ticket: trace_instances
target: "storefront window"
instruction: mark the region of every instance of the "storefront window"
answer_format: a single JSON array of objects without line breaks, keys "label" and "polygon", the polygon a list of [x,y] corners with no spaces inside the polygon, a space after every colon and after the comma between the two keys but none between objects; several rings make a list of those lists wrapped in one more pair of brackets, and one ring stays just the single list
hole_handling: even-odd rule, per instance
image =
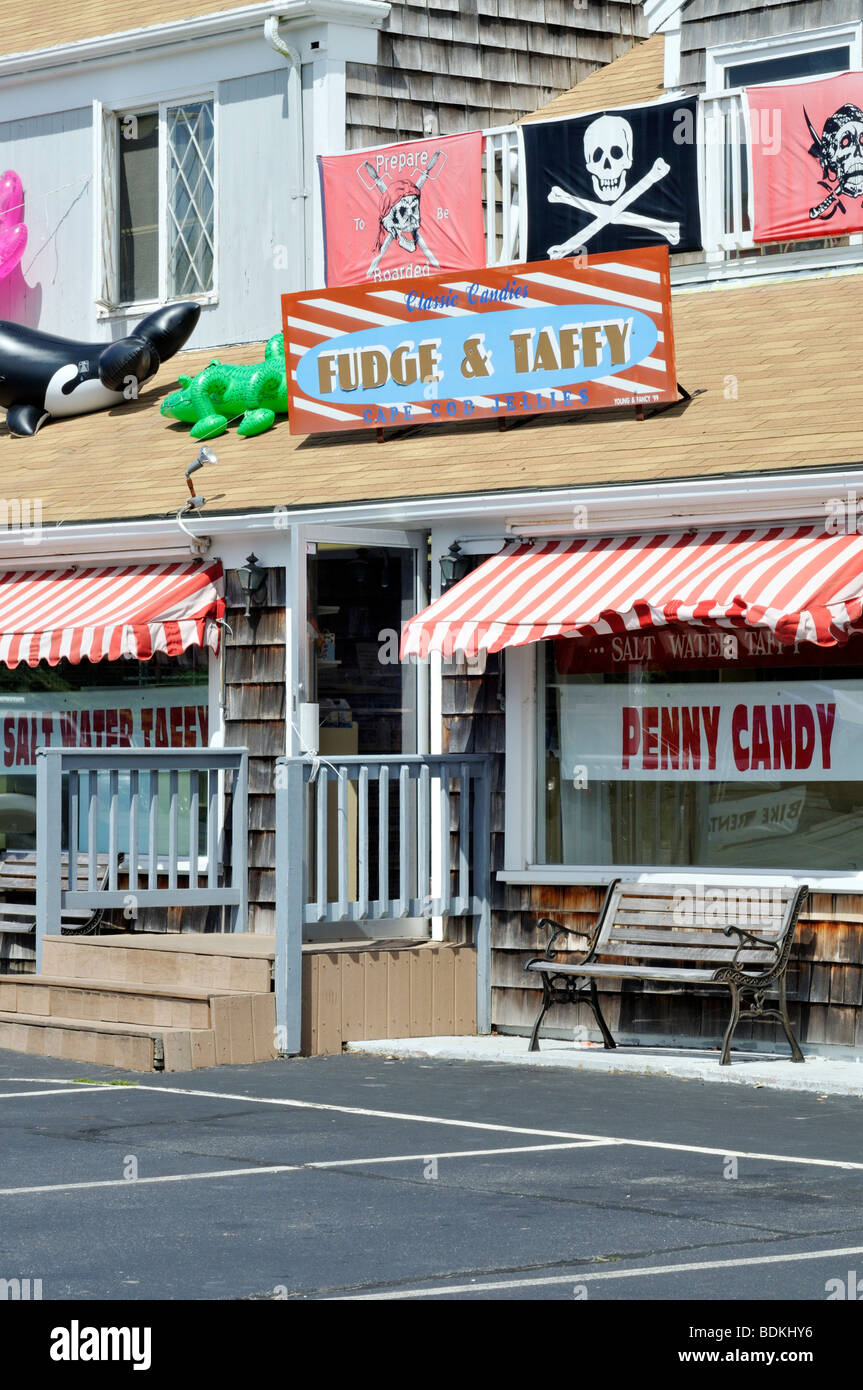
[{"label": "storefront window", "polygon": [[[178,658],[158,654],[149,661],[124,660],[73,664],[65,660],[53,667],[41,662],[35,669],[23,664],[12,670],[0,665],[0,851],[34,849],[36,844],[36,749],[41,746],[94,748],[207,746],[209,738],[208,652],[194,647]],[[107,834],[100,834],[100,850]]]},{"label": "storefront window", "polygon": [[538,863],[553,864],[734,867],[794,871],[854,871],[863,869],[863,635],[855,635],[844,648],[821,649],[804,643],[788,648],[766,633],[668,629],[656,632],[542,643],[538,653]]}]

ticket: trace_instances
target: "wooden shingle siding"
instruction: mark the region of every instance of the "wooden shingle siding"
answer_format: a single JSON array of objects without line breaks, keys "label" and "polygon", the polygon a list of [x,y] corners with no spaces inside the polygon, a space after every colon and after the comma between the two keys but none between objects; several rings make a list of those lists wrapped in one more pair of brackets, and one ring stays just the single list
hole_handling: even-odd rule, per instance
[{"label": "wooden shingle siding", "polygon": [[575,85],[595,70],[627,52],[646,32],[640,4],[633,0],[611,0],[579,6],[567,0],[394,0],[390,15],[381,32],[378,65],[347,64],[347,146],[352,148],[510,123]]},{"label": "wooden shingle siding", "polygon": [[818,29],[861,19],[859,0],[762,0],[756,5],[746,0],[691,0],[681,13],[681,87],[702,89],[705,81],[705,50],[714,46],[790,34],[796,31]]},{"label": "wooden shingle siding", "polygon": [[[505,715],[502,701],[503,688],[500,676],[502,657],[496,654],[488,657],[486,673],[483,677],[456,675],[452,666],[445,665],[442,684],[443,751],[449,753],[487,753],[491,755],[491,899],[493,907],[503,908],[502,885],[496,885],[495,874],[503,865]],[[463,942],[472,940],[470,919],[448,918],[446,926],[447,940]],[[459,806],[454,796],[450,809],[450,829],[451,869],[455,871]]]},{"label": "wooden shingle siding", "polygon": [[227,622],[230,629],[225,638],[225,745],[249,748],[248,854],[249,860],[249,930],[269,933],[275,929],[275,804],[274,759],[285,753],[285,577],[283,568],[269,569],[265,604],[253,611],[259,615],[256,625],[244,619],[244,602],[235,571],[226,571]]},{"label": "wooden shingle siding", "polygon": [[565,92],[546,105],[524,117],[524,122],[563,118],[600,109],[642,104],[656,100],[664,94],[664,35],[656,34],[646,41],[629,50],[611,64],[584,76],[572,90]]}]

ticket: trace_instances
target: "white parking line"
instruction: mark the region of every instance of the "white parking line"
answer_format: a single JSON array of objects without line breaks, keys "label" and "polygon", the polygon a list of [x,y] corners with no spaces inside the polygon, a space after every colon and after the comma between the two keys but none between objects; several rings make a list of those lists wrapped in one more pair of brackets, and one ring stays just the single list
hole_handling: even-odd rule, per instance
[{"label": "white parking line", "polygon": [[108,1083],[104,1085],[88,1085],[84,1087],[80,1085],[70,1088],[61,1088],[38,1091],[27,1091],[0,1093],[0,1100],[25,1097],[63,1095],[76,1094],[80,1095],[89,1092],[112,1090],[117,1089],[113,1084]]},{"label": "white parking line", "polygon": [[11,1196],[116,1187],[132,1188],[143,1185],[268,1175],[314,1170],[339,1169],[347,1167],[409,1162],[426,1162],[430,1159],[455,1159],[504,1154],[576,1149],[596,1146],[595,1142],[576,1142],[513,1147],[507,1146],[489,1149],[439,1152],[428,1152],[379,1157],[375,1156],[248,1168],[164,1175],[132,1179],[108,1179],[0,1189],[0,1196]]},{"label": "white parking line", "polygon": [[[598,1144],[727,1158],[732,1157],[759,1161],[823,1167],[847,1171],[863,1171],[863,1162],[740,1150],[730,1147],[713,1147],[581,1132],[556,1130],[402,1112],[397,1112],[280,1097],[266,1097],[141,1083],[131,1087],[110,1088],[126,1094],[145,1092],[239,1102],[247,1105],[256,1104],[340,1114],[376,1119],[382,1119],[550,1139],[587,1141]],[[87,1083],[82,1083],[82,1089],[97,1089]]]},{"label": "white parking line", "polygon": [[472,1283],[456,1285],[442,1283],[433,1288],[395,1290],[379,1293],[330,1296],[322,1301],[394,1301],[406,1299],[434,1298],[449,1294],[480,1294],[492,1291],[595,1282],[610,1280],[686,1273],[727,1268],[737,1269],[747,1266],[757,1266],[863,1255],[862,1246],[847,1248],[712,1261],[695,1262],[672,1265],[633,1268],[592,1273],[576,1270],[566,1275]]},{"label": "white parking line", "polygon": [[863,1170],[863,1162],[858,1162],[737,1150],[730,1147],[716,1148],[569,1131],[563,1131],[389,1111],[282,1098],[267,1098],[191,1089],[142,1084],[135,1089],[216,1099],[275,1105],[380,1119],[385,1119],[566,1140],[583,1140],[605,1145],[625,1146],[688,1153],[827,1167],[848,1170]]}]

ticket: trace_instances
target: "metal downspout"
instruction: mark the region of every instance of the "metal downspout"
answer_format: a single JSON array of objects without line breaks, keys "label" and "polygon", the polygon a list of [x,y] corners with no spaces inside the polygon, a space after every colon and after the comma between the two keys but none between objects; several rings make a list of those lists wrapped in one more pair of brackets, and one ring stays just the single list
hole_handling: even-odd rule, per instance
[{"label": "metal downspout", "polygon": [[292,197],[300,199],[301,203],[300,223],[302,242],[300,259],[304,269],[301,288],[311,285],[311,267],[309,263],[309,236],[306,217],[306,183],[302,80],[302,61],[299,51],[287,43],[279,33],[279,16],[270,16],[265,20],[264,33],[267,44],[289,63],[288,92],[289,123],[293,134],[295,185],[291,191]]}]

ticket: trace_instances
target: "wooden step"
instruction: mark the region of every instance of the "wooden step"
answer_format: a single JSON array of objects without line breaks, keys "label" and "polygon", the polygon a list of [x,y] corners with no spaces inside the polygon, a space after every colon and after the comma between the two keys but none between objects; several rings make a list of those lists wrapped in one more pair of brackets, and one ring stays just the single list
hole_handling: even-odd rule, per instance
[{"label": "wooden step", "polygon": [[46,937],[41,975],[0,975],[0,1048],[146,1070],[178,1070],[211,1065],[249,1063],[276,1058],[275,999],[271,984],[274,938],[246,934],[164,933],[120,933],[106,936]]},{"label": "wooden step", "polygon": [[212,1027],[211,1002],[214,991],[163,986],[132,985],[100,980],[75,981],[63,976],[42,975],[0,977],[0,1010],[46,1016],[59,1016],[89,1020],[198,1029]]},{"label": "wooden step", "polygon": [[44,942],[43,969],[46,974],[74,980],[95,978],[118,983],[223,990],[235,992],[269,992],[271,985],[274,939],[253,934],[155,933],[124,933],[110,936],[46,937]]},{"label": "wooden step", "polygon": [[215,1032],[211,1029],[156,1028],[152,1026],[58,1017],[0,1011],[0,1048],[35,1055],[65,1059],[141,1072],[188,1070],[216,1065]]},{"label": "wooden step", "polygon": [[[188,987],[154,986],[17,974],[0,976],[0,1010],[6,1016],[41,1020],[45,1028],[53,1028],[58,1018],[75,1020],[80,1026],[100,1031],[103,1025],[139,1028],[150,1031],[212,1031],[214,1039],[214,1060],[188,1065],[243,1064],[274,1059],[277,1055],[275,1027],[275,995],[271,992],[201,990]],[[0,1045],[19,1051],[10,1043]]]},{"label": "wooden step", "polygon": [[[4,993],[0,1015],[0,1049],[66,1058],[140,1070],[186,1070],[202,1067],[272,1060],[278,1055],[275,1044],[275,997],[273,993],[212,993],[206,998],[193,999],[182,992],[111,991],[111,987],[76,988],[67,981],[46,986],[42,977],[31,977],[20,992],[21,976],[0,977]],[[114,1009],[124,1017],[102,1018],[86,1012],[89,1008],[110,1012]],[[8,1008],[9,985],[16,988],[15,1006]],[[172,1023],[145,1014],[163,1014],[171,1010]],[[184,1025],[181,1004],[187,1011]]]}]

